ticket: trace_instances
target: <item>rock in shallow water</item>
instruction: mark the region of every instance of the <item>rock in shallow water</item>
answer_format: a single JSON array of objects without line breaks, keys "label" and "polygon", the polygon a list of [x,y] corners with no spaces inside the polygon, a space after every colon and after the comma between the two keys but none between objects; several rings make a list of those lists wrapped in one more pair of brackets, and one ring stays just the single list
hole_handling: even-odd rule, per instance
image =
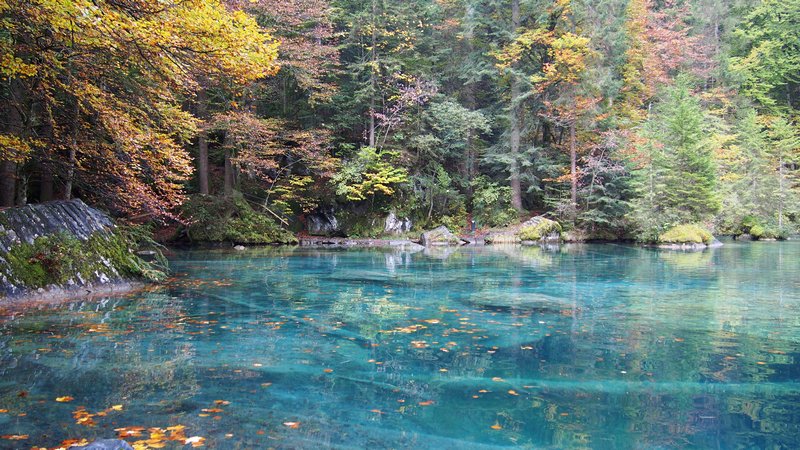
[{"label": "rock in shallow water", "polygon": [[126,441],[115,439],[101,439],[93,442],[86,446],[71,446],[69,450],[75,450],[79,449],[86,450],[134,450]]},{"label": "rock in shallow water", "polygon": [[445,226],[441,226],[432,230],[422,233],[421,238],[421,244],[427,247],[429,246],[446,245],[462,245],[464,242],[459,237],[454,234]]}]

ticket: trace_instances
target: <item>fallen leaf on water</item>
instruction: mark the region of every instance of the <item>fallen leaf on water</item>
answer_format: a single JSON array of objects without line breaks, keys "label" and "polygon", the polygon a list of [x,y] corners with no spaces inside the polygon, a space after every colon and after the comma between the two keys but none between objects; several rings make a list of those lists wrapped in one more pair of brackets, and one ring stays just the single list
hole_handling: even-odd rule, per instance
[{"label": "fallen leaf on water", "polygon": [[74,398],[70,396],[61,396],[63,397],[58,397],[54,400],[57,402],[69,402],[73,400],[74,400]]},{"label": "fallen leaf on water", "polygon": [[299,428],[300,424],[300,422],[284,422],[283,425],[291,429],[295,429]]},{"label": "fallen leaf on water", "polygon": [[219,408],[206,408],[202,409],[203,412],[212,413],[216,413],[223,412],[223,410]]},{"label": "fallen leaf on water", "polygon": [[187,438],[184,442],[185,446],[191,444],[193,448],[194,447],[200,447],[204,445],[205,443],[205,438],[198,436],[194,436]]},{"label": "fallen leaf on water", "polygon": [[498,423],[496,423],[489,428],[496,430],[501,430],[502,428],[502,426]]},{"label": "fallen leaf on water", "polygon": [[499,377],[494,377],[493,376],[492,381],[497,382],[504,382],[505,380]]},{"label": "fallen leaf on water", "polygon": [[2,435],[0,438],[8,440],[25,440],[29,438],[29,435]]},{"label": "fallen leaf on water", "polygon": [[0,409],[0,413],[8,413],[8,410],[6,409]]},{"label": "fallen leaf on water", "polygon": [[509,389],[508,394],[515,396],[518,396],[519,395],[516,391],[512,390],[510,390]]},{"label": "fallen leaf on water", "polygon": [[328,373],[332,373],[333,371],[333,369],[327,368],[326,367],[323,371],[323,372]]},{"label": "fallen leaf on water", "polygon": [[110,407],[109,410],[116,411],[122,411],[123,409],[123,405],[114,405]]},{"label": "fallen leaf on water", "polygon": [[229,405],[230,403],[230,401],[222,400],[216,400],[213,402],[217,405]]},{"label": "fallen leaf on water", "polygon": [[429,400],[427,401],[419,402],[418,404],[421,406],[429,406],[435,403],[433,402],[435,401]]}]

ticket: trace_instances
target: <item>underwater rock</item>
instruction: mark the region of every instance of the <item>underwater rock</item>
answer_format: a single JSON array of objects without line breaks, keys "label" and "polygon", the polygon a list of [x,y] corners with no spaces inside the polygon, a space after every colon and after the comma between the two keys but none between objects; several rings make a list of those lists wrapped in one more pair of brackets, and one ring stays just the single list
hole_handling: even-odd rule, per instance
[{"label": "underwater rock", "polygon": [[92,442],[88,445],[84,446],[71,446],[69,450],[75,450],[79,449],[84,450],[133,450],[133,447],[124,440],[114,439],[103,439]]},{"label": "underwater rock", "polygon": [[462,245],[464,242],[454,234],[445,226],[441,226],[421,234],[421,244],[426,247],[430,246],[445,245]]}]

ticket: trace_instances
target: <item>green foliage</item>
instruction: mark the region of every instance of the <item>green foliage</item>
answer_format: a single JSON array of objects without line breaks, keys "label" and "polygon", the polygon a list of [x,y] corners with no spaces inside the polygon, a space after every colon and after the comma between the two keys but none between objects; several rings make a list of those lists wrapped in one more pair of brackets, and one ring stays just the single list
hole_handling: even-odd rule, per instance
[{"label": "green foliage", "polygon": [[638,150],[645,156],[645,164],[633,170],[636,184],[637,196],[632,203],[633,207],[632,218],[639,231],[639,240],[650,242],[671,226],[682,223],[703,221],[712,218],[721,207],[716,188],[717,175],[712,150],[712,144],[708,137],[713,131],[708,124],[713,122],[702,109],[699,99],[690,92],[688,79],[682,78],[676,86],[666,90],[655,112],[645,124],[643,132],[644,142]]},{"label": "green foliage", "polygon": [[183,214],[189,221],[187,232],[190,240],[204,242],[228,242],[246,244],[270,244],[274,243],[293,244],[297,242],[293,235],[276,224],[274,220],[268,214],[255,211],[245,199],[239,193],[231,197],[220,197],[205,195],[194,195],[183,205]]},{"label": "green foliage", "polygon": [[681,224],[673,227],[660,235],[658,239],[658,243],[669,244],[710,244],[713,240],[713,235],[701,225],[693,224]]},{"label": "green foliage", "polygon": [[408,174],[405,168],[395,167],[399,154],[392,151],[381,151],[371,147],[361,147],[355,157],[346,161],[341,171],[334,175],[332,181],[336,188],[336,194],[352,201],[361,201],[379,194],[390,196],[394,194],[396,185],[408,181]]},{"label": "green foliage", "polygon": [[86,242],[66,234],[56,234],[39,237],[31,244],[25,243],[13,246],[5,256],[9,278],[17,281],[29,289],[33,289],[55,285],[65,285],[70,279],[75,280],[79,277],[88,281],[94,281],[98,273],[106,274],[110,278],[114,278],[114,270],[122,279],[158,281],[166,277],[167,268],[159,263],[149,263],[136,256],[132,251],[138,244],[129,230],[119,228],[112,233],[95,233]]},{"label": "green foliage", "polygon": [[473,217],[479,227],[500,227],[508,225],[518,219],[518,214],[511,204],[511,188],[491,181],[485,176],[477,177],[473,182]]},{"label": "green foliage", "polygon": [[517,234],[521,241],[538,241],[554,233],[561,234],[563,230],[561,225],[558,222],[541,217],[538,223],[528,226],[522,227]]}]

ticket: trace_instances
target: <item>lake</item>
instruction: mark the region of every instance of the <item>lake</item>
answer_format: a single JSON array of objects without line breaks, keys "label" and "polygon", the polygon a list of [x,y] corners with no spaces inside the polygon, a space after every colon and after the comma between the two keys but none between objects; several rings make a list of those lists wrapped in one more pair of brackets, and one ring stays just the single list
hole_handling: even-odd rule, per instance
[{"label": "lake", "polygon": [[241,251],[205,250],[177,251],[171,259],[175,275],[165,285],[124,296],[26,310],[4,309],[0,326],[0,448],[57,447],[63,440],[122,437],[142,448],[183,448],[184,441],[210,448],[493,448],[513,446],[532,448],[796,448],[800,434],[800,242],[730,243],[719,249],[688,253],[614,245],[567,245],[559,247],[483,247],[419,252],[269,248]]}]

